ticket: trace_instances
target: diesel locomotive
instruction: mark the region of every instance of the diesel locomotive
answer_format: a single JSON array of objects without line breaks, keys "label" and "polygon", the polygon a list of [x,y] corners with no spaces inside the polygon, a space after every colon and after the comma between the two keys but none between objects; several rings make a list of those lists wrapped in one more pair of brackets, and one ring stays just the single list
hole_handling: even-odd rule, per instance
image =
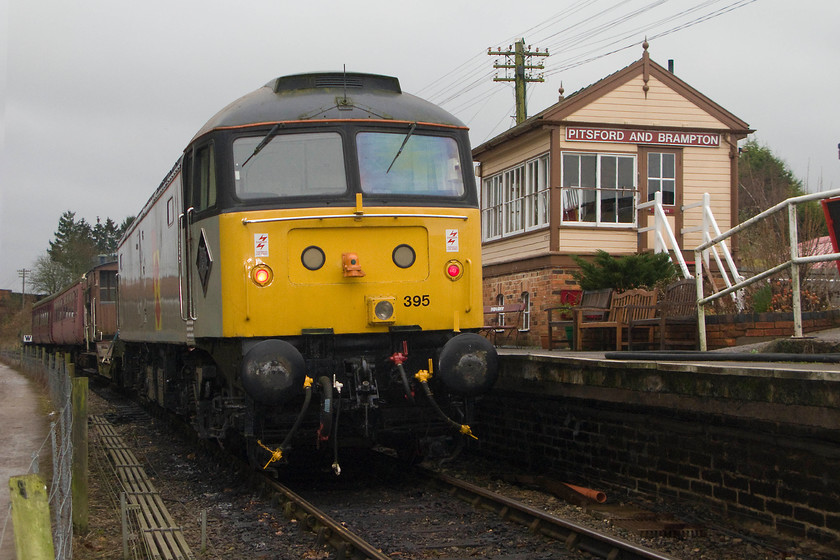
[{"label": "diesel locomotive", "polygon": [[472,401],[490,389],[498,376],[495,347],[475,332],[482,324],[479,208],[467,130],[455,117],[430,103],[402,91],[397,78],[359,73],[318,73],[280,77],[226,106],[200,129],[122,238],[118,250],[118,333],[107,370],[114,381],[169,409],[188,416],[201,436],[242,443],[254,463],[265,466],[288,457],[290,447],[311,447],[335,455],[339,445],[381,444],[411,455],[436,438],[469,436]]}]

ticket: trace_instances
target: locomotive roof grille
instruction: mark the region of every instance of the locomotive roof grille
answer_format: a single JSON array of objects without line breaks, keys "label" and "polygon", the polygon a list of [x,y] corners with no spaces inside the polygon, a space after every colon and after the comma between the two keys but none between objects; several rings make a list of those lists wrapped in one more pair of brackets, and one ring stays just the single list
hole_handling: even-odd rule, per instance
[{"label": "locomotive roof grille", "polygon": [[307,89],[323,88],[354,89],[364,89],[386,91],[394,93],[402,93],[398,78],[371,74],[349,73],[329,73],[301,74],[277,78],[273,88],[276,93]]}]

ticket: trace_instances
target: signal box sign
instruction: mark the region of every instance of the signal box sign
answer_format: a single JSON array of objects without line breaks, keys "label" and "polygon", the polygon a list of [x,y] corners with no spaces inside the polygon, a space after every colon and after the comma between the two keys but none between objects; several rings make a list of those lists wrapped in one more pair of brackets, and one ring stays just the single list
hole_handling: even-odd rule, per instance
[{"label": "signal box sign", "polygon": [[566,141],[578,142],[625,143],[672,146],[718,147],[720,143],[720,133],[692,132],[644,130],[605,128],[581,127],[566,127]]}]

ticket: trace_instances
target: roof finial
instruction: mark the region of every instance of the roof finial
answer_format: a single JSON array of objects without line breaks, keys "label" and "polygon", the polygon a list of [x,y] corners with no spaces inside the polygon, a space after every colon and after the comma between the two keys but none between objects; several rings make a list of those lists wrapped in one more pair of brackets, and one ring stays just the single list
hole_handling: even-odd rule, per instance
[{"label": "roof finial", "polygon": [[564,99],[564,89],[562,81],[561,80],[561,84],[559,90],[558,88],[559,97],[559,101],[563,101]]},{"label": "roof finial", "polygon": [[643,47],[642,65],[643,67],[643,80],[644,84],[642,88],[644,92],[645,98],[647,98],[647,95],[650,88],[648,84],[649,78],[649,59],[650,61],[648,50],[649,44],[646,36],[642,45]]}]

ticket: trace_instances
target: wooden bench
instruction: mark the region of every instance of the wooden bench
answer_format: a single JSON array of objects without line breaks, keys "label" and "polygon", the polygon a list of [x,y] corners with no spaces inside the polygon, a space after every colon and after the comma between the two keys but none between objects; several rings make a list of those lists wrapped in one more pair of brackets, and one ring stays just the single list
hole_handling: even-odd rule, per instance
[{"label": "wooden bench", "polygon": [[574,341],[576,350],[582,350],[582,337],[585,330],[601,329],[615,331],[615,342],[616,350],[621,350],[623,345],[622,336],[623,330],[628,327],[628,321],[655,317],[655,305],[657,298],[657,290],[632,289],[612,296],[609,307],[605,316],[599,319],[592,320],[583,306],[575,309],[574,319],[575,327]]},{"label": "wooden bench", "polygon": [[492,340],[495,346],[498,344],[499,335],[503,335],[502,337],[504,342],[508,342],[512,335],[514,338],[514,345],[518,340],[518,335],[520,331],[521,320],[522,314],[526,307],[524,303],[518,303],[514,304],[484,306],[485,326],[481,327],[479,333]]},{"label": "wooden bench", "polygon": [[[570,327],[574,333],[574,310],[578,307],[584,307],[588,309],[588,316],[593,319],[603,318],[608,310],[613,289],[602,289],[600,290],[590,290],[581,292],[577,290],[561,290],[561,306],[546,309],[548,316],[548,345],[550,350],[554,349],[555,345],[565,343],[572,349],[573,337],[566,337],[566,328]],[[556,334],[560,334],[564,337],[559,339]]]},{"label": "wooden bench", "polygon": [[[676,346],[695,349],[697,345],[697,332],[696,281],[692,278],[678,280],[667,286],[661,300],[655,305],[655,316],[651,318],[637,318],[628,320],[628,350],[634,350],[634,331],[643,328],[648,330],[647,342],[642,342],[650,348],[654,347],[654,330],[659,337],[659,348],[663,350],[672,346]],[[682,336],[676,336],[674,327],[681,327],[677,329]],[[684,335],[689,332],[689,336]]]}]

